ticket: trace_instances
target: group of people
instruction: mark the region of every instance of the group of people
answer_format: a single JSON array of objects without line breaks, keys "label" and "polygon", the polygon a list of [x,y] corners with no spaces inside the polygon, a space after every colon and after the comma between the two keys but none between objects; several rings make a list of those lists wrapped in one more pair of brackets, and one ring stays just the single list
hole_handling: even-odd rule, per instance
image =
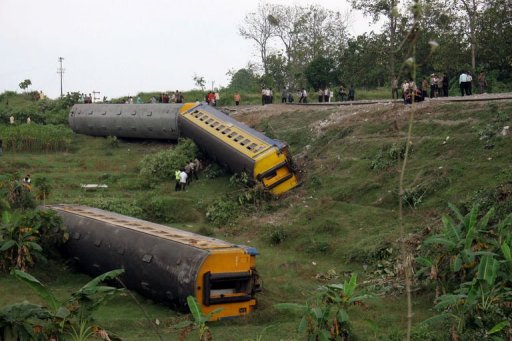
[{"label": "group of people", "polygon": [[[449,86],[450,80],[447,74],[439,73],[432,73],[429,78],[425,77],[422,81],[420,87],[416,89],[416,86],[412,80],[404,80],[401,87],[402,89],[402,98],[405,103],[410,103],[413,92],[418,100],[419,98],[417,92],[421,92],[421,98],[426,98],[449,97]],[[469,96],[473,94],[473,76],[471,72],[463,71],[460,75],[458,81],[461,96]],[[478,90],[480,94],[487,92],[487,81],[484,72],[480,72],[477,79],[478,85]],[[392,99],[399,99],[399,86],[397,76],[392,81]],[[430,94],[428,93],[428,89],[430,89]]]},{"label": "group of people", "polygon": [[334,95],[328,87],[327,87],[324,89],[320,88],[317,93],[318,93],[318,101],[319,103],[324,102],[331,102]]},{"label": "group of people", "polygon": [[449,83],[449,78],[446,74],[440,73],[439,74],[433,73],[430,77],[430,82],[425,77],[422,83],[422,88],[425,98],[426,96],[428,87],[430,86],[430,98],[443,97],[448,97]]},{"label": "group of people", "polygon": [[203,169],[203,165],[201,161],[197,158],[194,160],[190,160],[185,166],[180,169],[175,171],[175,191],[186,191],[186,187],[192,182],[192,178],[198,180],[197,173]]},{"label": "group of people", "polygon": [[262,105],[269,104],[273,103],[273,92],[272,88],[263,87],[261,91]]},{"label": "group of people", "polygon": [[215,107],[220,99],[220,95],[218,91],[210,91],[206,94],[205,99],[205,101],[210,105]]},{"label": "group of people", "polygon": [[402,89],[402,97],[404,104],[410,104],[414,101],[415,102],[419,102],[424,100],[426,94],[426,90],[423,90],[424,88],[423,84],[421,88],[417,87],[416,82],[415,84],[414,80],[410,79],[408,82],[408,80],[404,80],[401,85]]}]

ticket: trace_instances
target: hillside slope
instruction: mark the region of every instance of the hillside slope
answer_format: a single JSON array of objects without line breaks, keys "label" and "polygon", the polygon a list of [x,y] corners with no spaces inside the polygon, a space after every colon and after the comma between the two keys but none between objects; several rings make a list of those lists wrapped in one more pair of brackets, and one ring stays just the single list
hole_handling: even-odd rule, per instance
[{"label": "hillside slope", "polygon": [[[398,275],[397,265],[399,156],[403,154],[409,116],[413,114],[411,153],[405,174],[404,224],[413,246],[417,248],[424,234],[440,227],[442,215],[448,213],[447,204],[452,202],[466,212],[474,203],[485,209],[496,205],[498,219],[512,211],[512,136],[501,136],[503,127],[512,124],[512,100],[490,102],[458,103],[422,102],[414,108],[396,103],[325,107],[286,105],[228,107],[231,116],[273,137],[289,143],[304,184],[281,198],[265,202],[252,197],[239,206],[244,191],[231,176],[209,169],[185,192],[174,192],[173,179],[148,179],[139,174],[141,160],[144,156],[172,148],[172,144],[121,140],[115,144],[109,139],[73,135],[72,148],[65,152],[43,153],[14,153],[7,150],[0,159],[0,174],[16,172],[48,177],[53,185],[49,203],[82,203],[152,220],[166,222],[182,228],[228,240],[257,247],[260,252],[257,267],[263,280],[264,290],[259,296],[259,309],[251,317],[211,325],[215,340],[243,340],[262,335],[264,340],[300,338],[296,331],[301,315],[277,311],[272,305],[284,302],[304,303],[320,284],[344,282],[352,273],[358,273],[361,288],[378,296],[361,309],[355,307],[350,312],[355,334],[365,340],[373,334],[365,320],[373,320],[384,340],[401,334],[405,321],[405,302],[402,296],[403,282]],[[129,340],[153,340],[143,315],[128,297],[120,297],[99,312],[97,318],[102,325]],[[84,276],[71,274],[66,266],[56,264],[53,270],[61,276],[48,276],[43,268],[35,270],[50,286],[70,292]],[[174,340],[178,333],[172,326],[182,318],[164,307],[146,301],[143,307],[162,322],[161,333]],[[414,295],[415,325],[430,315],[435,293],[422,289]],[[17,288],[15,280],[4,276],[0,281],[2,287],[13,288],[14,294],[0,297],[0,306],[24,298],[35,299],[27,288]],[[84,192],[79,185],[83,183],[106,183],[110,188],[97,192]],[[228,218],[211,223],[214,214],[226,214]]]}]

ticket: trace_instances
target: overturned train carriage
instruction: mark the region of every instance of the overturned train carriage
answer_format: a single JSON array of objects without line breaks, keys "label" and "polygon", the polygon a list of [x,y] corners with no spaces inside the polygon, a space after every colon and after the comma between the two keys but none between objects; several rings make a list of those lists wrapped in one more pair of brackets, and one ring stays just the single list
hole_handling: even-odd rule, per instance
[{"label": "overturned train carriage", "polygon": [[264,188],[277,195],[296,187],[299,183],[288,148],[283,142],[272,139],[253,129],[237,121],[205,103],[188,103],[186,104],[146,104],[142,105],[104,104],[80,104],[73,106],[69,118],[70,126],[75,132],[95,136],[110,136],[158,139],[176,139],[181,136],[191,138],[207,156],[236,173],[246,172],[253,181],[261,183]]},{"label": "overturned train carriage", "polygon": [[125,286],[159,302],[163,302],[177,308],[185,309],[187,295],[195,296],[202,310],[206,314],[220,307],[221,311],[213,316],[213,320],[244,315],[250,313],[256,304],[255,293],[260,290],[258,275],[255,268],[256,249],[249,247],[236,245],[220,240],[114,213],[90,207],[77,205],[50,205],[45,208],[54,210],[63,218],[64,224],[69,230],[70,238],[64,247],[66,253],[75,260],[84,271],[94,276],[115,269],[122,268],[126,270],[122,279]]}]

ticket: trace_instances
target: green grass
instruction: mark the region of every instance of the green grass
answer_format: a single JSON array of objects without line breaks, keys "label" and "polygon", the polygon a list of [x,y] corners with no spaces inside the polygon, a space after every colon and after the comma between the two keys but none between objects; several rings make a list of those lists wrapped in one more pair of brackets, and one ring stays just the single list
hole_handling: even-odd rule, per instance
[{"label": "green grass", "polygon": [[[311,128],[335,113],[333,109],[307,108],[272,116],[256,123],[256,128],[289,143],[302,172],[303,185],[286,196],[258,208],[250,208],[241,215],[233,226],[211,227],[205,216],[206,207],[215,200],[229,195],[237,189],[230,184],[229,175],[210,180],[203,176],[191,185],[188,192],[175,192],[172,178],[148,187],[148,179],[139,176],[139,162],[146,155],[170,148],[173,144],[120,142],[119,148],[112,148],[106,139],[74,135],[69,152],[35,153],[5,151],[0,160],[0,173],[13,172],[49,177],[53,188],[47,203],[100,203],[142,214],[139,203],[154,198],[179,209],[179,215],[169,217],[174,226],[193,231],[208,231],[218,238],[257,247],[260,252],[256,265],[263,280],[264,290],[258,297],[258,308],[253,315],[239,319],[210,324],[215,341],[254,339],[261,335],[263,340],[285,340],[302,339],[295,331],[301,318],[295,314],[274,309],[273,304],[285,302],[304,303],[315,289],[326,282],[316,277],[334,268],[338,277],[331,282],[343,282],[351,271],[358,272],[360,283],[375,279],[376,264],[383,260],[393,261],[396,257],[396,243],[398,236],[398,165],[387,154],[391,145],[403,143],[407,116],[403,115],[396,120],[402,131],[398,132],[392,128],[399,106],[365,112],[337,121],[319,133]],[[413,133],[413,147],[405,177],[405,188],[421,185],[428,189],[422,201],[415,208],[405,207],[404,225],[407,231],[412,233],[438,226],[449,202],[461,205],[471,204],[478,191],[491,191],[501,184],[512,182],[512,137],[494,137],[492,149],[487,149],[478,132],[496,119],[496,112],[512,113],[512,101],[502,101],[495,106],[484,103],[432,104],[416,113]],[[355,333],[362,340],[374,338],[366,319],[374,319],[379,339],[389,339],[405,329],[405,300],[393,286],[395,278],[390,278],[389,283],[379,286],[363,285],[363,289],[376,291],[378,297],[362,309],[355,307],[350,311]],[[128,340],[152,340],[156,338],[141,310],[130,296],[122,295],[97,312],[96,317],[100,325]],[[35,274],[63,297],[87,282],[88,277],[56,264],[51,264],[56,277],[39,268]],[[152,319],[161,321],[158,329],[165,339],[173,340],[179,337],[173,326],[184,317],[165,307],[136,296]],[[24,299],[39,301],[31,292],[5,273],[0,278],[1,295],[0,306]],[[415,325],[432,314],[433,293],[426,290],[416,292],[414,298]],[[101,191],[85,192],[79,186],[83,183],[106,183],[110,188]],[[371,169],[370,165],[381,150],[389,164],[381,169]],[[285,237],[279,243],[272,243],[269,237],[273,231],[281,231]],[[382,252],[388,248],[395,249],[390,256]],[[501,122],[506,125],[511,124],[510,118]]]}]

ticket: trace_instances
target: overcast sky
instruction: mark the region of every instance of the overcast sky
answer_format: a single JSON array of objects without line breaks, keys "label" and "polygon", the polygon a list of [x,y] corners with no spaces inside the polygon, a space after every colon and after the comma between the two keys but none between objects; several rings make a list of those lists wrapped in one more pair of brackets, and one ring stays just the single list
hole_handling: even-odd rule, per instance
[{"label": "overcast sky", "polygon": [[[57,70],[59,66],[58,57],[64,57],[64,92],[75,91],[90,93],[94,90],[109,98],[132,95],[140,91],[187,90],[195,88],[193,78],[195,74],[204,77],[209,88],[214,81],[216,86],[228,86],[229,80],[226,71],[245,67],[248,61],[258,61],[253,44],[239,35],[238,30],[246,14],[256,10],[259,2],[242,0],[188,0],[182,1],[148,0],[91,0],[87,1],[65,0],[0,0],[0,92],[7,90],[19,91],[18,83],[27,78],[32,81],[32,90],[41,90],[51,98],[60,96],[60,79]],[[308,0],[270,0],[269,3],[306,5],[317,4],[329,9],[344,12],[351,10],[346,0]],[[360,13],[353,12],[350,30],[351,34],[361,34],[369,29],[368,22]]]}]

